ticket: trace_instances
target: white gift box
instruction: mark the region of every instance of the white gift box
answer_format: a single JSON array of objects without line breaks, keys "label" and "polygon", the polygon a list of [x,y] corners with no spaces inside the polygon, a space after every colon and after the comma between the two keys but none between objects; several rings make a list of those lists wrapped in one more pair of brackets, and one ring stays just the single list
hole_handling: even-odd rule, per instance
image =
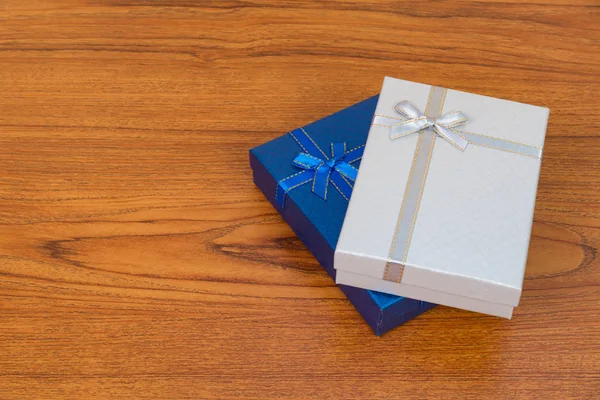
[{"label": "white gift box", "polygon": [[390,78],[385,78],[358,175],[335,253],[334,266],[337,271],[337,283],[403,296],[502,317],[510,318],[520,299],[529,244],[540,165],[549,111],[545,108]]}]

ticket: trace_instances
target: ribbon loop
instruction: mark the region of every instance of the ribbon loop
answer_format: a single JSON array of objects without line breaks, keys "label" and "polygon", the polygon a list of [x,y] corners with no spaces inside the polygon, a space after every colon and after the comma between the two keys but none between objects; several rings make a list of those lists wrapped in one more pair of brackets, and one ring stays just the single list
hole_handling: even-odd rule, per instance
[{"label": "ribbon loop", "polygon": [[395,111],[403,116],[408,119],[414,119],[424,117],[424,115],[415,107],[408,101],[404,100],[397,104],[394,108]]},{"label": "ribbon loop", "polygon": [[450,127],[455,127],[467,123],[468,121],[467,117],[463,113],[459,111],[455,111],[447,114],[436,119],[436,123],[443,126]]},{"label": "ribbon loop", "polygon": [[364,145],[346,152],[346,143],[342,142],[331,143],[331,159],[326,155],[303,129],[298,129],[289,133],[305,152],[297,155],[292,162],[294,166],[304,170],[279,181],[276,190],[276,201],[282,208],[285,203],[286,193],[299,186],[312,181],[312,192],[326,201],[329,183],[330,181],[344,198],[348,200],[358,173],[357,169],[350,164],[360,159],[364,149]]},{"label": "ribbon loop", "polygon": [[428,118],[415,107],[407,101],[402,101],[395,106],[394,110],[407,119],[392,125],[391,134],[391,138],[394,139],[421,131],[422,130],[432,127],[435,132],[451,144],[462,151],[466,150],[469,141],[457,131],[452,128],[464,124],[468,121],[467,117],[461,112],[452,112],[437,118]]},{"label": "ribbon loop", "polygon": [[356,180],[358,174],[358,170],[354,167],[346,162],[343,162],[338,164],[337,165],[335,169],[338,173],[340,173],[343,177],[347,178],[353,182]]},{"label": "ribbon loop", "polygon": [[305,153],[299,153],[292,162],[294,166],[304,169],[309,170],[316,170],[323,162],[323,160],[317,158]]},{"label": "ribbon loop", "polygon": [[420,131],[431,126],[433,124],[424,117],[418,117],[420,118],[411,119],[393,124],[391,130],[391,138],[396,139],[400,137],[415,133]]}]

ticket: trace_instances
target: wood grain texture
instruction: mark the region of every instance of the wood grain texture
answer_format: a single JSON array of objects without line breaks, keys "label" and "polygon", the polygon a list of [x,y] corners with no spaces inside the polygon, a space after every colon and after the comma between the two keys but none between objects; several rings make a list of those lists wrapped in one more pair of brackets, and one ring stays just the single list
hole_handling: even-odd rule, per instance
[{"label": "wood grain texture", "polygon": [[[600,5],[597,0],[412,1],[355,1],[29,0],[0,1],[0,399],[481,399],[599,399],[600,395]],[[252,183],[247,154],[248,149],[377,93],[386,75],[549,107],[551,111],[523,298],[512,322],[445,307],[437,308],[378,339]]]}]

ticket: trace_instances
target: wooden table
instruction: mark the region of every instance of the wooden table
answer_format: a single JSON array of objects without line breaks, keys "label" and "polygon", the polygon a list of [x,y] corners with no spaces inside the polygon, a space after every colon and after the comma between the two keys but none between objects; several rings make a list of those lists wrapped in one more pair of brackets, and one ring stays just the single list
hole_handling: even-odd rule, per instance
[{"label": "wooden table", "polygon": [[[596,399],[600,398],[600,46],[600,10],[598,0],[464,1],[348,1],[36,0],[2,0],[0,12],[0,399]],[[522,303],[510,321],[441,306],[378,339],[252,183],[248,149],[377,93],[386,75],[549,107],[551,112]]]}]

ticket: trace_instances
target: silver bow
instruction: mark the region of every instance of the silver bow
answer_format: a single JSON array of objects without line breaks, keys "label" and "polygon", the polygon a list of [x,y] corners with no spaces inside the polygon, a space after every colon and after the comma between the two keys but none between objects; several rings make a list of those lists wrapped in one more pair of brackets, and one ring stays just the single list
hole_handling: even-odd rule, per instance
[{"label": "silver bow", "polygon": [[466,138],[453,128],[457,126],[465,124],[468,120],[464,114],[458,111],[449,113],[438,118],[428,118],[423,114],[408,101],[402,101],[395,106],[394,110],[406,118],[406,120],[396,123],[391,126],[391,138],[394,139],[414,133],[430,127],[440,136],[462,151],[466,149],[468,142]]}]

